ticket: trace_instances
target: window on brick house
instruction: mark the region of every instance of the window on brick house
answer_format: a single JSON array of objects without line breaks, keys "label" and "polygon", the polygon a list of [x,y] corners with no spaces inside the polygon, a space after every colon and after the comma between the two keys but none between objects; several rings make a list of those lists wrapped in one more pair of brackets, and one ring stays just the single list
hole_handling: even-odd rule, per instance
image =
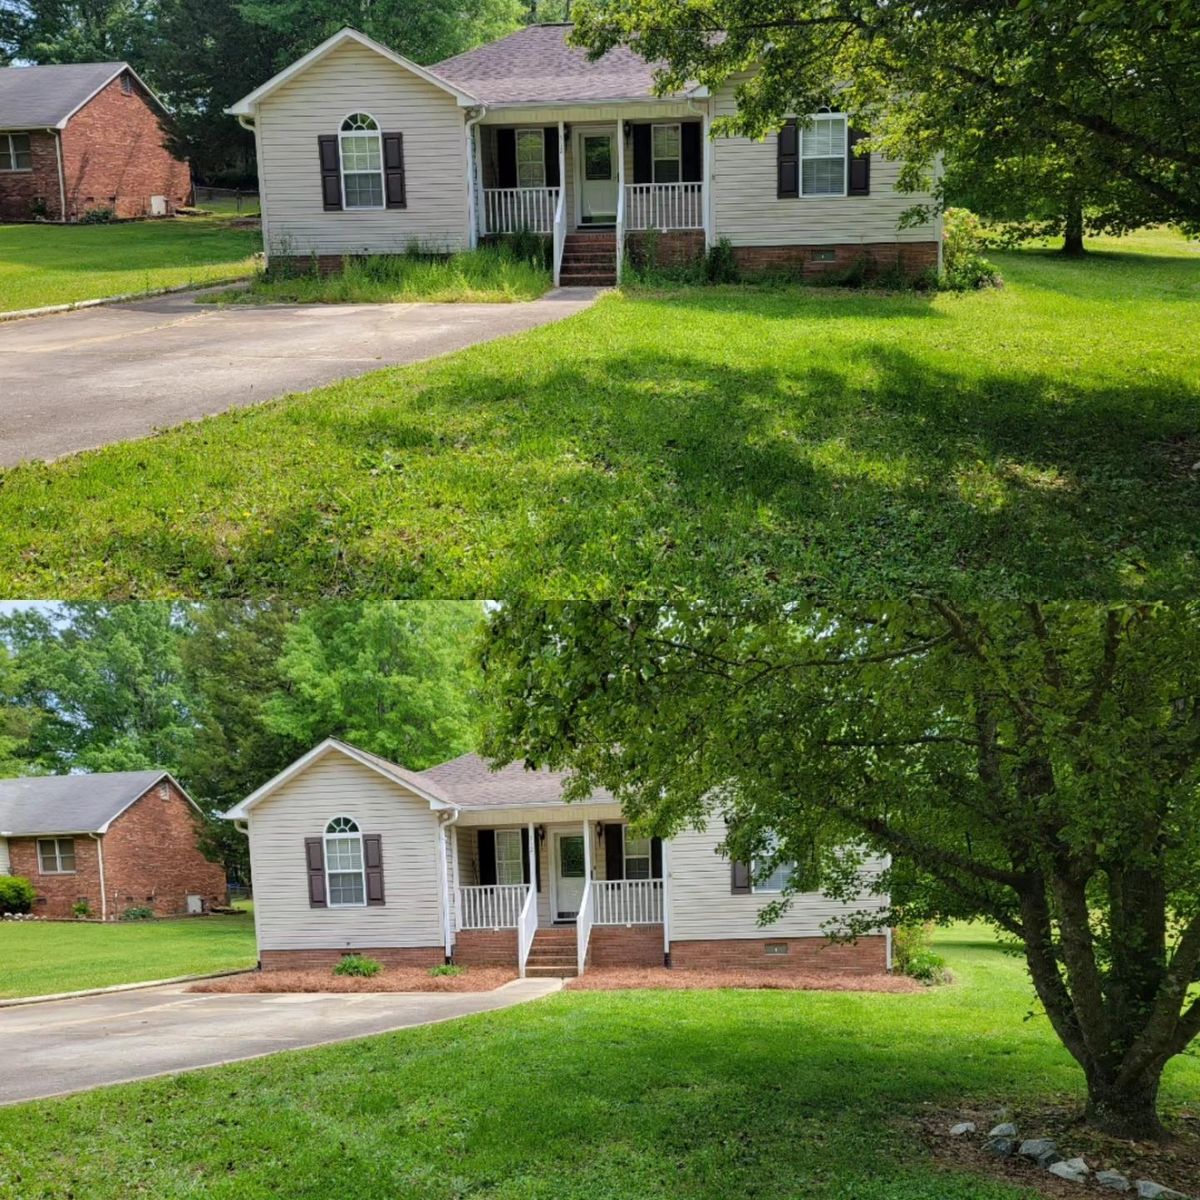
[{"label": "window on brick house", "polygon": [[30,135],[23,133],[0,133],[0,171],[32,171],[32,160]]},{"label": "window on brick house", "polygon": [[63,874],[76,873],[74,838],[49,838],[37,840],[39,868],[40,874]]}]

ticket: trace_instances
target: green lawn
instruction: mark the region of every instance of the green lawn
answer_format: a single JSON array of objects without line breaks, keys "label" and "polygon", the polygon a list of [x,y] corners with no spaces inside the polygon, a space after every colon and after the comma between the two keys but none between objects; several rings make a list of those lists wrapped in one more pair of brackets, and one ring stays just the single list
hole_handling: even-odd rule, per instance
[{"label": "green lawn", "polygon": [[565,322],[418,366],[392,369],[147,439],[0,474],[0,594],[71,596],[222,595],[595,595],[686,586],[708,593],[775,589],[874,596],[923,589],[953,596],[1128,597],[1194,595],[1200,561],[1200,245],[1152,233],[1073,262],[1039,250],[996,255],[1008,282],[1002,290],[926,297],[783,287],[626,291]]},{"label": "green lawn", "polygon": [[0,999],[47,994],[255,966],[257,955],[252,917],[246,916],[110,924],[22,923],[0,921]]},{"label": "green lawn", "polygon": [[169,220],[93,225],[62,226],[46,224],[0,225],[0,312],[23,309],[250,275],[254,268],[253,256],[262,247],[257,229],[232,228],[229,221],[216,218],[180,218]]},{"label": "green lawn", "polygon": [[[0,1197],[54,1197],[258,1200],[285,1194],[292,1200],[350,1195],[357,1200],[604,1200],[673,1197],[749,1200],[1015,1200],[1034,1194],[933,1163],[904,1123],[936,1106],[1012,1104],[1019,1120],[1023,1104],[1079,1099],[1079,1076],[1041,1018],[1026,1022],[1029,1000],[1021,966],[979,934],[965,929],[947,939],[959,985],[916,995],[750,992],[566,993],[506,1012],[85,1095],[0,1110]],[[1170,1113],[1199,1102],[1200,1062],[1171,1066],[1163,1104]]]}]

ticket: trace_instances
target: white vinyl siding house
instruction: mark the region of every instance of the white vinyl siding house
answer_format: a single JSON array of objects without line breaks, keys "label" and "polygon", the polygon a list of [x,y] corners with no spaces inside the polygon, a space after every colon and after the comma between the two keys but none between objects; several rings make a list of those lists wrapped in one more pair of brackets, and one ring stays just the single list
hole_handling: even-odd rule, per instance
[{"label": "white vinyl siding house", "polygon": [[[264,97],[257,105],[255,120],[264,213],[264,239],[269,253],[303,256],[403,253],[413,242],[432,252],[464,249],[469,239],[466,139],[463,113],[454,96],[356,41],[345,41]],[[318,137],[341,134],[344,120],[357,113],[371,117],[381,133],[402,133],[406,203],[403,209],[349,207],[330,212],[323,205]]]},{"label": "white vinyl siding house", "polygon": [[[251,812],[250,859],[255,891],[255,918],[260,950],[295,950],[321,948],[436,947],[443,945],[443,929],[438,861],[439,821],[427,802],[362,764],[340,754],[327,754],[263,799]],[[362,834],[381,837],[384,904],[311,906],[305,856],[306,839],[324,837],[330,821],[340,817],[353,819]]]}]

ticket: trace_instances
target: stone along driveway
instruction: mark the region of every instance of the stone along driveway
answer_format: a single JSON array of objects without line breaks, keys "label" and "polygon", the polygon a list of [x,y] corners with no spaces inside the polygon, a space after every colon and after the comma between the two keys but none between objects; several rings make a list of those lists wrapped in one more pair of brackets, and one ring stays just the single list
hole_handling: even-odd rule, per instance
[{"label": "stone along driveway", "polygon": [[208,1066],[500,1009],[552,993],[562,981],[525,979],[482,993],[226,994],[192,994],[179,985],[0,1008],[0,1105]]},{"label": "stone along driveway", "polygon": [[0,468],[31,459],[47,459],[121,440],[145,436],[155,430],[393,365],[415,362],[561,319],[590,306],[597,292],[586,289],[560,289],[529,303],[223,307],[197,304],[193,292],[0,324]]}]

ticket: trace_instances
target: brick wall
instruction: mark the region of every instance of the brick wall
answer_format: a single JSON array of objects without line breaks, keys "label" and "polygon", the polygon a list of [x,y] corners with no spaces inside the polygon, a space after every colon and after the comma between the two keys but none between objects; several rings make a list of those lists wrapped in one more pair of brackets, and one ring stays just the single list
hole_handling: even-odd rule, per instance
[{"label": "brick wall", "polygon": [[517,932],[514,928],[497,930],[464,930],[456,932],[453,959],[458,964],[474,966],[516,966],[518,955]]},{"label": "brick wall", "polygon": [[29,131],[32,171],[0,171],[0,221],[28,221],[34,218],[34,203],[39,200],[45,205],[47,218],[56,220],[60,218],[60,193],[55,134],[45,131]]},{"label": "brick wall", "polygon": [[588,965],[595,967],[635,966],[662,967],[664,959],[663,932],[661,924],[633,926],[594,926],[589,940]]},{"label": "brick wall", "polygon": [[654,264],[645,264],[646,231],[629,231],[626,235],[626,250],[632,261],[639,266],[650,265],[661,267],[688,265],[703,257],[705,249],[704,230],[685,230],[681,231],[660,231],[657,236]]},{"label": "brick wall", "polygon": [[865,244],[750,246],[735,247],[733,253],[739,268],[746,277],[780,274],[790,274],[800,278],[811,278],[822,274],[844,271],[861,258],[866,258],[869,276],[899,264],[907,275],[914,276],[937,265],[938,247],[937,242],[883,242]]},{"label": "brick wall", "polygon": [[366,947],[349,951],[341,949],[265,950],[260,953],[262,970],[289,970],[332,969],[345,954],[352,953],[375,959],[387,967],[431,967],[444,963],[445,957],[442,947],[397,948],[393,947]]},{"label": "brick wall", "polygon": [[80,899],[86,900],[97,918],[101,913],[100,880],[96,840],[83,834],[73,839],[76,865],[74,874],[44,875],[40,873],[36,846],[38,838],[9,838],[10,867],[12,874],[28,879],[35,890],[36,898],[31,910],[35,915],[62,918],[73,917],[72,906]]},{"label": "brick wall", "polygon": [[[859,938],[854,944],[832,943],[820,938],[781,938],[673,941],[671,945],[671,965],[677,969],[766,968],[775,967],[836,973],[882,973],[886,971],[886,938],[882,934]],[[787,953],[767,954],[766,946],[786,945]]]},{"label": "brick wall", "polygon": [[166,195],[169,211],[191,200],[190,167],[167,152],[156,106],[135,83],[129,95],[122,93],[120,77],[114,79],[70,120],[62,135],[68,214],[74,220],[93,208],[112,207],[120,217],[139,217],[149,214],[151,195]]},{"label": "brick wall", "polygon": [[131,906],[150,906],[158,916],[185,913],[187,894],[201,894],[209,904],[224,904],[227,895],[223,867],[204,858],[196,844],[201,820],[193,807],[173,784],[164,780],[140,798],[113,822],[104,838],[105,874],[110,919]]}]

